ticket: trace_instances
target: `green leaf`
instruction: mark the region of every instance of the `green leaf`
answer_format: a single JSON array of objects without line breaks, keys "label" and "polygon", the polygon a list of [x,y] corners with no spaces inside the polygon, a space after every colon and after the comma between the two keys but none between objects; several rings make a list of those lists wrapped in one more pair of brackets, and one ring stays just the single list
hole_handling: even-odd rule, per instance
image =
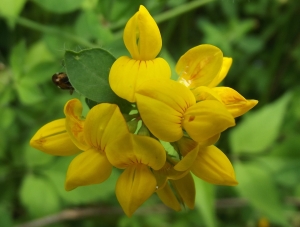
[{"label": "green leaf", "polygon": [[24,64],[26,52],[26,48],[25,41],[23,40],[13,47],[13,48],[10,55],[10,63],[13,73],[14,78],[17,80],[22,76],[24,68]]},{"label": "green leaf", "polygon": [[51,162],[55,157],[51,155],[44,153],[38,150],[33,148],[27,144],[26,143],[26,147],[22,150],[24,150],[24,159],[25,163],[24,164],[29,167],[42,166],[47,164]]},{"label": "green leaf", "polygon": [[217,225],[216,220],[217,220],[215,212],[215,200],[214,187],[213,185],[206,182],[193,175],[194,180],[196,189],[196,197],[195,204],[196,202],[196,207],[198,207],[199,212],[202,216],[204,220],[205,226],[210,227],[218,226]]},{"label": "green leaf", "polygon": [[56,212],[60,209],[60,204],[58,196],[55,191],[50,182],[44,178],[40,177],[31,174],[26,176],[22,183],[20,191],[20,198],[22,203],[28,210],[33,217],[38,217],[42,216]]},{"label": "green leaf", "polygon": [[[53,62],[56,60],[55,59],[52,53],[50,52],[48,47],[44,41],[39,41],[32,45],[28,50],[26,57],[25,63],[26,71],[28,71],[32,69],[34,67],[42,63],[47,62]],[[56,47],[59,48],[55,51],[59,52],[63,52],[64,50],[63,48],[59,49],[61,47]],[[55,73],[54,71],[53,75]],[[43,57],[38,57],[41,56]]]},{"label": "green leaf", "polygon": [[58,0],[34,0],[34,2],[35,2],[45,9],[52,12],[57,13],[66,13],[71,12],[81,7],[83,0],[62,0],[64,1]]},{"label": "green leaf", "polygon": [[10,26],[10,27],[14,27],[15,23],[15,20],[22,10],[26,2],[26,0],[0,0],[0,16],[5,18]]},{"label": "green leaf", "polygon": [[113,40],[113,36],[111,32],[108,28],[107,26],[103,26],[103,24],[99,23],[99,19],[97,14],[93,11],[88,10],[84,10],[77,19],[76,22],[75,26],[75,30],[78,36],[88,40],[92,39],[97,41],[97,43],[101,45],[106,44],[110,41]]},{"label": "green leaf", "polygon": [[231,131],[229,139],[232,150],[234,153],[251,152],[261,152],[267,149],[278,137],[280,132],[280,128],[283,121],[287,106],[291,98],[291,93],[287,93],[279,99],[255,112],[247,114],[245,119],[241,122],[234,128]]},{"label": "green leaf", "polygon": [[105,50],[98,48],[93,49],[89,49],[78,52],[66,51],[65,56],[65,63],[67,74],[71,83],[75,90],[87,98],[94,101],[98,103],[113,103],[118,105],[123,113],[128,113],[131,108],[131,104],[125,100],[117,96],[111,89],[108,81],[109,71],[115,59],[110,53]]},{"label": "green leaf", "polygon": [[13,226],[13,223],[11,215],[10,209],[8,209],[9,205],[3,204],[1,204],[0,207],[0,226]]},{"label": "green leaf", "polygon": [[16,114],[14,109],[9,106],[10,107],[3,108],[0,112],[0,129],[3,130],[7,130],[10,126],[15,120],[15,116]]},{"label": "green leaf", "polygon": [[239,183],[235,188],[240,195],[248,200],[252,206],[272,220],[274,222],[285,226],[287,222],[284,215],[284,210],[283,206],[280,202],[279,197],[279,193],[272,179],[271,173],[264,170],[262,166],[255,162],[247,163],[237,162],[234,166],[235,168],[237,179]]},{"label": "green leaf", "polygon": [[21,102],[26,105],[29,105],[34,104],[44,99],[44,97],[41,92],[37,85],[30,80],[30,78],[26,79],[27,78],[23,79],[16,84],[16,88]]},{"label": "green leaf", "polygon": [[112,0],[102,0],[101,3],[101,9],[102,13],[105,17],[107,19],[112,22],[123,20],[127,20],[137,12],[141,3],[141,0],[130,1],[118,0],[110,1]]}]

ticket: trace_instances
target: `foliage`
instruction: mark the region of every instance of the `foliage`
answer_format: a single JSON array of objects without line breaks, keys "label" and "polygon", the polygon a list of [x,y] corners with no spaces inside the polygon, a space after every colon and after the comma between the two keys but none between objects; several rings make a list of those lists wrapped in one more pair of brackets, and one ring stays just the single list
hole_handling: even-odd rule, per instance
[{"label": "foliage", "polygon": [[[20,0],[0,0],[0,137],[0,226],[13,226],[60,212],[65,215],[63,220],[57,219],[57,223],[51,226],[207,226],[265,226],[261,220],[265,219],[273,226],[299,226],[300,166],[300,126],[299,87],[300,59],[299,25],[295,19],[300,7],[299,1],[291,0],[179,0],[100,1],[94,0],[36,0],[32,1]],[[99,185],[79,188],[71,192],[65,192],[63,188],[66,169],[71,159],[63,157],[57,158],[44,154],[29,147],[29,140],[37,129],[49,121],[63,117],[62,107],[70,97],[69,92],[59,89],[52,84],[51,77],[55,72],[78,69],[79,64],[68,61],[65,56],[77,53],[84,54],[84,50],[88,48],[101,47],[107,50],[116,58],[128,54],[122,42],[122,30],[127,20],[138,8],[139,4],[145,4],[159,24],[162,35],[164,48],[160,55],[174,64],[182,54],[190,48],[202,43],[207,43],[219,46],[226,56],[234,58],[233,64],[224,84],[238,90],[244,97],[257,99],[261,102],[252,112],[239,119],[239,125],[223,135],[218,145],[228,156],[234,164],[239,183],[238,187],[224,187],[209,185],[199,180],[195,181],[197,185],[197,207],[192,211],[175,213],[162,206],[156,206],[158,198],[154,196],[129,220],[118,207],[113,186],[120,172],[115,171],[109,181]],[[67,209],[72,209],[82,215],[80,220],[68,215]],[[80,94],[74,92],[73,97],[81,98]],[[93,95],[93,91],[87,88],[88,95]],[[47,224],[44,218],[42,223]]]}]

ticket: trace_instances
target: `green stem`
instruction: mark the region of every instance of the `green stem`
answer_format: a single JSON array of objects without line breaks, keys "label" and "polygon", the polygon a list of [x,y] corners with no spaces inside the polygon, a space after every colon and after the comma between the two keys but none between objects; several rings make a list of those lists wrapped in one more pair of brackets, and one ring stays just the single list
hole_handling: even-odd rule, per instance
[{"label": "green stem", "polygon": [[61,30],[56,28],[43,25],[22,17],[18,17],[16,20],[17,23],[25,27],[31,28],[31,29],[43,32],[44,33],[60,36],[61,37],[67,39],[76,43],[90,48],[96,47],[98,46],[86,40],[76,36],[73,34],[67,33]]},{"label": "green stem", "polygon": [[[210,2],[215,1],[213,0],[196,0],[198,1],[193,1],[171,9],[156,16],[153,16],[157,24],[161,23],[170,19],[178,16],[182,14],[186,13],[203,5]],[[118,23],[112,25],[108,27],[113,30],[115,29],[119,29],[123,27],[124,27],[127,22],[127,20],[123,20]]]},{"label": "green stem", "polygon": [[[98,46],[94,44],[73,34],[67,33],[56,28],[43,25],[22,17],[19,17],[15,19],[17,23],[25,27],[26,27],[49,34],[56,35],[69,40],[86,47],[91,48],[97,47]],[[177,7],[170,10],[162,13],[156,16],[154,16],[154,18],[157,23],[161,23],[170,19],[178,16],[185,13],[197,8],[202,5],[206,4],[206,3],[214,1],[215,0],[196,0],[198,1],[193,1]],[[109,28],[112,29],[119,29],[125,26],[125,25],[127,21],[123,20],[116,24],[110,26]],[[121,38],[122,36],[123,31],[122,31],[115,33],[115,39]]]},{"label": "green stem", "polygon": [[215,1],[213,0],[199,0],[197,1],[193,1],[177,7],[160,14],[158,16],[154,16],[154,18],[157,24],[161,23],[170,19],[178,16],[182,14],[186,13],[203,5],[210,2]]}]

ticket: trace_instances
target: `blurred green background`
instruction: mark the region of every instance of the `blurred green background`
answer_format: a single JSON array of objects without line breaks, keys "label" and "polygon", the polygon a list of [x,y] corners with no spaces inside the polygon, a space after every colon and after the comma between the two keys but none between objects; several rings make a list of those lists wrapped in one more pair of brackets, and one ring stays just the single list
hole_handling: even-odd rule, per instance
[{"label": "blurred green background", "polygon": [[[202,227],[241,227],[300,226],[300,42],[300,0],[126,0],[0,0],[0,227],[14,226],[25,227],[45,226],[62,227],[76,226],[85,227],[103,226],[138,227],[156,226],[161,227],[197,226]],[[128,54],[123,43],[122,34],[125,23],[138,9],[140,4],[145,5],[156,20],[161,31],[163,42],[161,54],[173,67],[181,55],[194,46],[205,43],[216,45],[224,52],[224,56],[233,57],[233,65],[222,85],[231,87],[240,92],[246,98],[259,100],[259,104],[245,116],[237,119],[237,126],[224,132],[218,145],[227,155],[234,165],[239,185],[235,187],[213,186],[195,178],[197,192],[196,209],[177,212],[167,209],[154,194],[136,213],[132,218],[127,218],[123,213],[114,194],[114,184],[120,172],[116,170],[108,181],[99,185],[79,188],[71,192],[64,192],[64,178],[69,163],[72,157],[52,157],[29,147],[29,140],[42,125],[55,119],[64,117],[63,106],[67,100],[79,96],[60,89],[53,85],[50,77],[57,72],[64,71],[63,58],[65,49],[77,51],[87,48],[100,47],[107,49],[116,57]]]}]

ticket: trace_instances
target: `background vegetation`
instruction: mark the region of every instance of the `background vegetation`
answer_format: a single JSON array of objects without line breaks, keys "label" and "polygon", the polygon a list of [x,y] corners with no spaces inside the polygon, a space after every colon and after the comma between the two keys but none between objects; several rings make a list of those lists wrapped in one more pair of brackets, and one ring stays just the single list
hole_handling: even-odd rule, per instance
[{"label": "background vegetation", "polygon": [[[24,226],[82,227],[105,226],[135,227],[144,226],[175,227],[179,226],[236,227],[300,226],[300,82],[300,30],[298,18],[300,13],[300,0],[152,0],[30,0],[0,0],[0,226]],[[233,57],[233,65],[223,85],[233,87],[246,97],[259,100],[258,106],[248,114],[238,120],[238,125],[224,133],[218,145],[233,162],[239,183],[238,187],[224,187],[210,185],[200,180],[196,181],[197,193],[196,208],[178,213],[171,211],[162,204],[155,195],[131,218],[126,217],[119,206],[114,193],[114,185],[119,173],[115,171],[109,181],[99,185],[80,188],[68,193],[63,190],[65,173],[71,158],[53,157],[29,147],[29,141],[38,128],[50,121],[63,117],[63,105],[68,99],[80,96],[59,89],[52,84],[51,77],[55,72],[64,71],[63,58],[65,49],[78,51],[89,47],[102,47],[109,50],[115,56],[128,55],[122,40],[122,33],[125,22],[137,11],[139,4],[144,4],[157,21],[163,37],[163,48],[161,55],[174,65],[180,56],[191,47],[205,43],[216,45],[223,50],[225,56]]]}]

